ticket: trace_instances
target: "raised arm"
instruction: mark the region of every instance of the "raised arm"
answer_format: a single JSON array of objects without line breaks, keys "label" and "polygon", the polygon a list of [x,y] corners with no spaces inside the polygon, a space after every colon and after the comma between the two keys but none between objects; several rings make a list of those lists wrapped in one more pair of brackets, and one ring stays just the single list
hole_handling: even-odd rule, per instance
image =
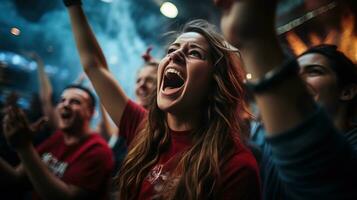
[{"label": "raised arm", "polygon": [[[252,75],[251,83],[260,82],[267,76],[269,72],[277,72],[289,59],[280,46],[275,33],[275,20],[276,0],[248,0],[244,1],[232,0],[215,0],[216,4],[220,5],[224,8],[222,20],[222,30],[227,39],[235,46],[241,48],[246,72]],[[301,123],[305,118],[313,112],[314,108],[314,104],[313,100],[308,93],[302,81],[299,77],[297,71],[288,73],[287,74],[285,69],[284,76],[274,84],[267,83],[269,87],[254,93],[267,132],[267,136],[273,136],[290,129]],[[291,63],[286,67],[291,67],[297,70],[297,64]]]},{"label": "raised arm", "polygon": [[98,131],[103,137],[106,141],[109,141],[113,134],[116,134],[118,130],[118,128],[111,124],[110,120],[108,116],[107,112],[102,104],[100,104],[100,108],[101,116],[100,122],[98,123],[97,128]]},{"label": "raised arm", "polygon": [[[76,4],[74,5],[69,5],[67,10],[68,10],[77,47],[80,57],[81,63],[86,73],[93,85],[103,104],[116,125],[119,126],[120,121],[126,104],[128,102],[128,98],[122,89],[118,84],[113,75],[109,72],[106,60],[93,32],[80,5]],[[72,2],[79,2],[77,0]],[[66,1],[71,2],[73,1]]]},{"label": "raised arm", "polygon": [[344,136],[337,131],[331,120],[323,110],[318,108],[309,94],[303,82],[299,77],[298,70],[299,64],[294,60],[285,55],[277,40],[274,29],[276,1],[270,0],[248,0],[244,1],[233,0],[215,1],[224,7],[224,15],[222,22],[223,32],[233,45],[241,47],[246,71],[254,77],[248,83],[253,91],[266,129],[267,143],[264,147],[262,163],[262,172],[264,199],[357,199],[357,193],[355,188],[356,182],[356,169],[357,165],[356,152],[354,152]]},{"label": "raised arm", "polygon": [[58,117],[55,113],[54,111],[55,107],[52,103],[52,99],[53,91],[51,83],[48,76],[45,71],[44,66],[43,60],[35,53],[32,53],[30,56],[35,60],[37,64],[37,68],[39,84],[39,91],[42,108],[44,116],[48,118],[48,123],[49,123],[51,127],[55,129],[57,126]]}]

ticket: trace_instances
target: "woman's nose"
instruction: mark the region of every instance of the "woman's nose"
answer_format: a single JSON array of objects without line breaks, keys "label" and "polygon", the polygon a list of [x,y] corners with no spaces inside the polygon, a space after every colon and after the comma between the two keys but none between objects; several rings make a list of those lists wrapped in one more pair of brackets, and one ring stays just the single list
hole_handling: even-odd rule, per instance
[{"label": "woman's nose", "polygon": [[177,50],[171,53],[170,56],[173,61],[173,62],[180,63],[180,64],[185,62],[185,56],[182,49],[177,49]]}]

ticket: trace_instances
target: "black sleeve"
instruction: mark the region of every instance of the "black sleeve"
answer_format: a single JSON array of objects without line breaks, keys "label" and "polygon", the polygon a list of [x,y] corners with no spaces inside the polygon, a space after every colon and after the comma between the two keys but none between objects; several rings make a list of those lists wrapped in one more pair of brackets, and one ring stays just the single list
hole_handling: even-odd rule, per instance
[{"label": "black sleeve", "polygon": [[264,166],[272,168],[271,172],[275,172],[275,177],[279,183],[285,197],[291,199],[357,199],[357,169],[356,154],[344,136],[335,129],[331,120],[322,109],[318,109],[314,114],[297,127],[289,131],[270,138],[266,138],[267,145],[270,146],[269,151],[271,156],[269,166]]}]

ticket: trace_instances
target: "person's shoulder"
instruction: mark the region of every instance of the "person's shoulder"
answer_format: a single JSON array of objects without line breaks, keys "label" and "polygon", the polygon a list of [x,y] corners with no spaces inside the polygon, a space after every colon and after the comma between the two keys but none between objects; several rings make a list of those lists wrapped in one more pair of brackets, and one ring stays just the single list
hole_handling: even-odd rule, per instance
[{"label": "person's shoulder", "polygon": [[238,148],[232,156],[227,163],[228,167],[237,169],[242,168],[249,168],[255,170],[257,170],[258,169],[257,164],[257,162],[252,152],[246,147],[242,145],[241,145],[236,148]]},{"label": "person's shoulder", "polygon": [[83,144],[82,148],[87,148],[83,151],[86,152],[86,157],[89,158],[97,160],[101,162],[111,162],[113,155],[112,151],[106,141],[97,133],[91,133],[91,134],[86,144]]},{"label": "person's shoulder", "polygon": [[244,144],[243,144],[241,140],[236,140],[235,143],[235,149],[233,153],[226,163],[224,169],[229,171],[231,170],[235,171],[245,169],[254,170],[252,171],[258,172],[258,165],[256,160],[253,154],[249,148]]},{"label": "person's shoulder", "polygon": [[63,132],[60,130],[55,130],[52,134],[51,136],[50,136],[36,147],[36,148],[38,151],[42,151],[48,148],[53,148],[54,146],[58,146],[63,144]]},{"label": "person's shoulder", "polygon": [[129,113],[136,112],[140,113],[147,114],[148,111],[143,107],[140,105],[129,99],[127,103],[125,108],[124,113]]},{"label": "person's shoulder", "polygon": [[107,152],[111,152],[111,150],[108,144],[102,137],[99,133],[98,133],[92,132],[94,133],[91,133],[88,139],[87,143],[93,144],[91,145],[90,145],[92,149],[99,151]]},{"label": "person's shoulder", "polygon": [[97,132],[91,132],[89,136],[88,140],[90,140],[90,142],[97,143],[101,145],[103,145],[107,144],[107,143],[101,135]]},{"label": "person's shoulder", "polygon": [[[226,187],[225,191],[232,194],[232,198],[227,199],[240,199],[240,194],[247,193],[245,192],[250,191],[253,196],[259,196],[260,191],[259,187],[260,183],[259,174],[259,170],[258,165],[251,151],[242,145],[237,145],[237,149],[227,162],[225,163],[221,172],[222,176],[222,184]],[[237,187],[242,189],[238,190],[237,191]],[[257,199],[256,197],[251,199]]]}]

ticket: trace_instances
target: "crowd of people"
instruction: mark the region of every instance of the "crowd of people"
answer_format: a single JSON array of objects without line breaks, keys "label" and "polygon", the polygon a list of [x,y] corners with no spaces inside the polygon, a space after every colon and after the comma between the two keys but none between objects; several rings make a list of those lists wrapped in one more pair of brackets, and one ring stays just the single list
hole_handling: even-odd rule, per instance
[{"label": "crowd of people", "polygon": [[[204,20],[192,20],[177,32],[177,37],[169,43],[166,53],[159,63],[150,57],[150,48],[143,57],[146,64],[138,71],[135,89],[136,101],[130,99],[109,70],[102,50],[88,22],[79,0],[64,0],[69,16],[82,67],[98,95],[104,119],[106,111],[117,128],[114,133],[108,133],[108,125],[103,125],[101,129],[109,137],[103,137],[98,133],[91,130],[89,125],[96,105],[96,99],[90,90],[80,85],[69,85],[63,91],[57,106],[51,106],[51,88],[42,71],[40,81],[43,86],[40,93],[43,113],[47,120],[41,119],[34,123],[29,122],[26,115],[12,100],[3,108],[3,134],[7,142],[17,153],[19,160],[15,163],[8,162],[6,158],[0,157],[0,185],[4,188],[15,189],[32,188],[30,199],[186,199],[273,200],[318,199],[357,200],[357,66],[334,45],[324,44],[312,47],[302,54],[295,56],[283,49],[279,43],[275,30],[276,0],[214,0],[215,4],[222,10],[221,35],[215,26]],[[249,129],[249,123],[253,118],[246,100],[247,93],[252,94],[259,111],[259,129]],[[45,121],[51,121],[51,135],[36,147],[32,140]],[[108,147],[108,141],[113,135],[117,137],[115,144]],[[249,73],[252,78],[245,80],[245,73]]]}]

